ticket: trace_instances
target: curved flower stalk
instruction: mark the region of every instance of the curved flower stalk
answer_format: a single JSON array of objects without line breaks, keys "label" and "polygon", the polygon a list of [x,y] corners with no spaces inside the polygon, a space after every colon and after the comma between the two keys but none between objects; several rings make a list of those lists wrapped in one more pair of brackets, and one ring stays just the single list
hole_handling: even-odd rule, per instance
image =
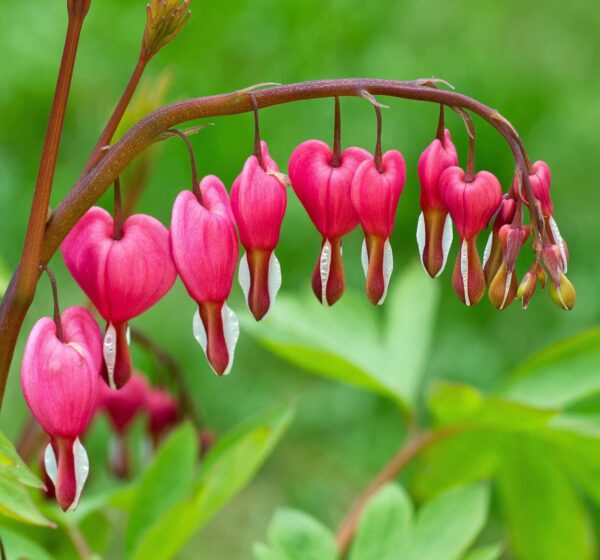
[{"label": "curved flower stalk", "polygon": [[76,509],[89,471],[89,460],[79,438],[85,432],[94,411],[100,379],[100,370],[102,362],[102,336],[94,319],[88,311],[79,307],[71,307],[64,312],[57,323],[48,317],[41,318],[32,329],[26,344],[21,371],[21,386],[27,403],[33,415],[52,440],[44,452],[45,470],[54,485],[57,500],[63,511]]},{"label": "curved flower stalk", "polygon": [[189,294],[198,304],[198,310],[194,316],[193,325],[194,335],[206,354],[209,364],[218,375],[228,374],[232,366],[235,346],[239,335],[239,322],[234,312],[225,304],[231,290],[238,257],[238,244],[234,218],[226,189],[220,179],[212,175],[203,178],[198,187],[198,194],[186,190],[179,193],[173,207],[171,225],[171,249],[176,268]]},{"label": "curved flower stalk", "polygon": [[428,274],[433,278],[438,277],[444,270],[452,241],[452,220],[439,195],[439,179],[444,170],[450,167],[458,165],[458,158],[455,146],[451,140],[450,130],[444,128],[440,138],[436,138],[421,155],[418,162],[418,174],[421,188],[420,195],[420,206],[422,211],[419,216],[417,230],[417,240],[422,264]]},{"label": "curved flower stalk", "polygon": [[176,272],[169,252],[169,232],[157,219],[139,213],[126,219],[120,232],[111,215],[102,208],[93,207],[83,217],[64,240],[61,247],[63,258],[68,269],[81,288],[90,299],[107,323],[104,341],[104,365],[103,376],[111,388],[121,388],[130,377],[132,369],[127,337],[128,321],[144,312],[160,300],[171,288],[176,278]]},{"label": "curved flower stalk", "polygon": [[453,288],[463,303],[468,306],[478,303],[484,295],[486,286],[484,274],[478,252],[476,242],[478,234],[485,229],[502,201],[502,191],[500,183],[496,177],[487,171],[480,171],[473,178],[465,177],[465,173],[460,167],[450,167],[444,171],[440,179],[439,189],[441,198],[449,211],[460,237],[460,248],[453,274]]},{"label": "curved flower stalk", "polygon": [[280,264],[274,252],[279,240],[281,227],[287,204],[285,177],[280,173],[277,165],[270,156],[265,142],[260,142],[260,158],[253,154],[248,158],[240,175],[235,179],[231,191],[231,206],[237,225],[241,243],[246,251],[240,261],[238,277],[250,310],[257,321],[262,319],[269,311],[281,286],[282,280]]}]

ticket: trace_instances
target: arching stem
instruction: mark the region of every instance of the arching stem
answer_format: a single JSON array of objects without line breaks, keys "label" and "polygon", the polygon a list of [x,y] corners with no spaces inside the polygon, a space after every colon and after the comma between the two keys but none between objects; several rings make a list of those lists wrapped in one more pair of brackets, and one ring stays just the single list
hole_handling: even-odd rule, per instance
[{"label": "arching stem", "polygon": [[202,203],[202,197],[199,184],[199,180],[195,155],[191,142],[186,134],[180,130],[176,129],[169,129],[167,132],[180,138],[185,143],[190,159],[192,182],[192,191],[200,203]]}]

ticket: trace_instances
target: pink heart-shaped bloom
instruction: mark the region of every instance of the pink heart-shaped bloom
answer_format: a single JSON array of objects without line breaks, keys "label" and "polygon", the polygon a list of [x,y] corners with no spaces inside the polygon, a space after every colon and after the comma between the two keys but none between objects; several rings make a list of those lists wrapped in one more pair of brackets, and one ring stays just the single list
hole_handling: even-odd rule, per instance
[{"label": "pink heart-shaped bloom", "polygon": [[398,203],[403,190],[406,177],[405,160],[398,150],[389,150],[382,156],[382,173],[378,170],[373,158],[366,160],[358,167],[352,183],[352,201],[365,234],[365,240],[363,244],[362,261],[366,277],[366,293],[373,304],[382,304],[386,296],[393,267],[393,257],[389,239],[393,230]]},{"label": "pink heart-shaped bloom", "polygon": [[445,170],[440,177],[439,192],[442,201],[450,213],[457,229],[462,239],[469,239],[478,235],[488,224],[502,201],[502,189],[499,181],[494,175],[486,171],[481,171],[477,173],[471,182],[466,183],[464,170],[455,166]]},{"label": "pink heart-shaped bloom", "polygon": [[63,510],[76,508],[87,475],[88,458],[78,438],[86,430],[94,410],[100,381],[100,372],[102,361],[102,338],[99,328],[91,314],[82,307],[71,307],[62,314],[63,341],[58,339],[55,322],[46,316],[36,323],[27,340],[21,370],[21,385],[25,399],[33,415],[51,438],[52,443],[45,450],[45,465],[47,473],[54,484],[58,501]]},{"label": "pink heart-shaped bloom", "polygon": [[449,167],[458,165],[458,159],[456,149],[451,140],[450,130],[445,129],[443,143],[437,138],[431,143],[421,155],[418,162],[418,174],[421,188],[420,195],[420,204],[423,211],[431,209],[447,211],[439,195],[438,189],[439,179],[443,171]]},{"label": "pink heart-shaped bloom", "polygon": [[220,375],[227,373],[232,365],[234,348],[239,334],[239,326],[236,315],[224,304],[231,290],[238,256],[238,245],[234,219],[226,189],[221,181],[215,176],[207,176],[200,182],[201,202],[191,191],[184,191],[179,194],[174,204],[171,225],[171,250],[177,270],[189,294],[199,304],[199,310],[194,319],[194,334],[206,353],[212,368]]},{"label": "pink heart-shaped bloom", "polygon": [[241,173],[234,181],[231,192],[231,206],[239,230],[240,240],[246,251],[240,264],[239,279],[245,294],[250,309],[257,320],[262,319],[268,312],[281,285],[280,265],[274,253],[275,248],[279,240],[281,227],[286,208],[287,200],[286,188],[276,163],[270,158],[266,143],[261,142],[262,158],[265,169],[261,167],[258,159],[253,155],[248,158]]},{"label": "pink heart-shaped bloom", "polygon": [[299,145],[292,153],[289,163],[289,174],[292,187],[323,239],[320,252],[312,275],[312,287],[317,298],[325,305],[332,305],[341,298],[345,288],[345,277],[341,254],[341,238],[355,228],[359,223],[351,198],[351,187],[353,178],[360,164],[371,157],[367,151],[356,147],[347,148],[340,155],[339,165],[333,165],[333,151],[326,143],[316,140],[309,140]]},{"label": "pink heart-shaped bloom", "polygon": [[[549,166],[544,161],[538,160],[532,166],[533,173],[529,175],[530,184],[534,195],[540,203],[543,215],[547,218],[553,215],[553,205],[550,193],[551,178],[551,172]],[[517,179],[513,180],[513,189],[516,196],[519,196]],[[521,199],[526,203],[528,202],[525,193],[521,192]]]},{"label": "pink heart-shaped bloom", "polygon": [[351,200],[351,186],[354,175],[359,165],[371,156],[366,150],[355,147],[348,148],[341,153],[340,164],[336,167],[332,166],[333,152],[327,144],[318,140],[309,140],[296,147],[290,158],[288,170],[293,189],[318,230],[325,239],[333,239],[344,236],[355,228],[359,222]]},{"label": "pink heart-shaped bloom", "polygon": [[169,233],[166,227],[153,217],[141,214],[132,215],[124,221],[122,239],[114,240],[113,235],[114,224],[112,216],[102,208],[92,207],[80,220],[62,243],[61,249],[67,268],[106,321],[116,324],[126,322],[144,312],[160,300],[171,289],[176,277],[176,272],[170,256],[169,243]]}]

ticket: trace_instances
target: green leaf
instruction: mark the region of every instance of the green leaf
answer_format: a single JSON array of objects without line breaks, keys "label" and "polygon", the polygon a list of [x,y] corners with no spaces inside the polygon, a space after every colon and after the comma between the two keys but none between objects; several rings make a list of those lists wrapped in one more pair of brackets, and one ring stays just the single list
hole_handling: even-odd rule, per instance
[{"label": "green leaf", "polygon": [[143,475],[138,492],[133,503],[125,537],[125,549],[128,556],[133,556],[138,544],[143,541],[144,536],[160,518],[167,511],[180,500],[185,497],[191,488],[195,467],[199,457],[198,446],[198,437],[193,427],[189,424],[184,424],[173,433],[161,448],[151,465]]},{"label": "green leaf", "polygon": [[295,409],[290,405],[279,405],[244,424],[220,440],[209,453],[197,479],[194,484],[193,492],[177,503],[147,531],[136,550],[135,560],[141,560],[149,558],[156,560],[170,559],[193,534],[198,530],[221,508],[244,487],[263,463],[276,445],[289,425]]},{"label": "green leaf", "polygon": [[20,560],[24,559],[31,560],[53,560],[53,556],[38,544],[21,534],[5,527],[0,527],[0,537],[5,549],[7,559],[12,560]]},{"label": "green leaf", "polygon": [[351,551],[350,560],[395,560],[402,558],[410,541],[409,532],[412,527],[413,508],[410,500],[403,488],[396,484],[388,484],[370,500],[361,518]]},{"label": "green leaf", "polygon": [[600,392],[600,328],[595,328],[554,344],[538,353],[517,368],[503,391],[504,395],[516,400],[537,406],[551,408],[564,407]]},{"label": "green leaf", "polygon": [[247,321],[246,327],[261,344],[278,356],[308,371],[378,393],[395,401],[406,410],[414,405],[428,357],[438,298],[438,288],[423,272],[419,264],[415,261],[390,288],[385,325],[380,324],[377,312],[364,295],[346,293],[333,309],[324,308],[312,295],[300,298],[281,295],[268,320],[259,326],[253,321]]},{"label": "green leaf", "polygon": [[468,549],[486,523],[489,501],[489,490],[486,484],[476,483],[470,485],[451,489],[425,505],[418,513],[414,531],[411,537],[410,551],[407,558],[411,560],[456,560]]},{"label": "green leaf", "polygon": [[52,522],[45,517],[41,513],[33,502],[26,488],[15,478],[8,476],[3,476],[0,470],[0,515],[4,515],[20,522],[43,526],[55,526]]},{"label": "green leaf", "polygon": [[43,484],[41,480],[35,476],[23,461],[18,454],[12,443],[1,431],[0,434],[0,476],[9,476],[26,485],[37,488],[43,488]]},{"label": "green leaf", "polygon": [[425,273],[419,261],[413,260],[405,269],[399,279],[391,285],[386,306],[386,334],[383,352],[384,356],[381,373],[411,405],[415,403],[428,360],[433,337],[440,292],[440,286]]},{"label": "green leaf", "polygon": [[495,544],[477,548],[473,550],[464,556],[462,560],[498,560],[502,554],[503,550],[503,545],[499,543]]},{"label": "green leaf", "polygon": [[332,533],[316,519],[302,512],[290,509],[282,509],[277,512],[269,527],[268,534],[269,547],[258,545],[255,549],[255,554],[258,560],[336,560],[337,556],[336,542]]},{"label": "green leaf", "polygon": [[4,261],[0,259],[0,299],[2,298],[10,282],[10,273]]},{"label": "green leaf", "polygon": [[583,505],[564,470],[557,464],[547,446],[531,437],[520,437],[507,442],[504,461],[499,477],[499,493],[504,515],[508,523],[512,550],[517,558],[525,560],[584,560],[595,558],[588,519]]}]

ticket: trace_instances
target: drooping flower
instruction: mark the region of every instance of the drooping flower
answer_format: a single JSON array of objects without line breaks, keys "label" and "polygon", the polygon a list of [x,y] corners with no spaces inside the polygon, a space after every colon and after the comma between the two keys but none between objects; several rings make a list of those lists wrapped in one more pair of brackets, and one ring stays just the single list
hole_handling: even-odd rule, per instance
[{"label": "drooping flower", "polygon": [[527,308],[531,299],[535,293],[538,283],[539,283],[543,290],[546,284],[546,274],[541,265],[537,262],[535,262],[523,277],[517,291],[517,297],[521,300],[523,309]]},{"label": "drooping flower", "polygon": [[420,156],[418,164],[418,173],[421,187],[420,198],[420,204],[422,211],[419,217],[417,232],[417,239],[421,261],[428,274],[433,278],[438,276],[443,272],[452,241],[452,220],[439,195],[439,179],[444,170],[458,164],[457,152],[450,136],[450,131],[445,128],[443,142],[436,138]]},{"label": "drooping flower", "polygon": [[[558,247],[563,261],[563,270],[566,274],[568,266],[568,247],[561,234],[553,215],[553,205],[550,193],[551,178],[552,178],[549,166],[543,161],[539,160],[532,164],[532,171],[529,175],[529,182],[533,193],[540,205],[546,228],[550,241]],[[521,196],[523,202],[528,203],[528,200],[524,191],[519,192],[519,183],[516,178],[513,182],[513,189],[516,196]]]},{"label": "drooping flower", "polygon": [[563,254],[557,244],[547,243],[542,249],[541,254],[543,263],[547,271],[550,278],[550,285],[549,290],[552,301],[560,308],[566,310],[571,310],[575,304],[576,294],[573,286],[564,273],[564,265]]},{"label": "drooping flower", "polygon": [[393,267],[393,256],[389,239],[393,230],[398,202],[404,187],[406,176],[405,160],[398,150],[388,150],[381,158],[381,171],[372,157],[362,162],[357,170],[352,183],[352,201],[365,235],[362,250],[362,263],[366,278],[366,292],[372,304],[382,304],[385,299]]},{"label": "drooping flower", "polygon": [[286,189],[283,177],[276,163],[271,159],[265,142],[261,142],[263,168],[258,158],[254,154],[248,158],[241,173],[234,182],[231,191],[231,206],[238,228],[241,242],[247,253],[242,256],[239,267],[239,280],[244,292],[248,305],[256,320],[262,319],[268,312],[281,285],[282,278],[280,264],[274,252],[280,236],[280,231],[286,208],[287,200]]},{"label": "drooping flower", "polygon": [[108,384],[114,388],[122,387],[130,377],[132,368],[127,339],[128,321],[144,312],[160,300],[171,288],[176,278],[176,272],[170,255],[168,230],[155,218],[140,214],[132,215],[124,221],[121,238],[116,239],[113,217],[102,208],[93,207],[83,216],[64,240],[61,247],[63,257],[67,267],[81,288],[90,299],[107,323],[103,349],[105,364],[103,375]]},{"label": "drooping flower", "polygon": [[45,469],[55,488],[57,501],[64,511],[76,508],[89,471],[89,460],[79,438],[87,428],[95,407],[102,363],[102,335],[92,315],[85,309],[78,307],[70,307],[61,316],[63,339],[58,338],[56,325],[52,319],[44,317],[36,323],[27,340],[21,370],[21,386],[27,403],[33,415],[50,437],[52,442],[46,447],[44,457]]},{"label": "drooping flower", "polygon": [[194,335],[204,350],[211,366],[218,375],[228,374],[232,366],[234,350],[239,334],[239,324],[236,314],[225,304],[231,290],[238,257],[238,245],[234,219],[228,195],[223,183],[215,176],[206,176],[200,184],[201,201],[190,191],[183,191],[178,195],[173,208],[171,226],[171,244],[173,258],[178,272],[189,294],[197,303],[199,308],[194,317],[193,326]]},{"label": "drooping flower", "polygon": [[500,229],[505,225],[512,223],[517,207],[517,201],[506,194],[502,199],[500,206],[496,214],[491,231],[486,244],[483,256],[483,265],[486,282],[488,288],[501,265],[503,256],[502,244],[499,235]]},{"label": "drooping flower", "polygon": [[345,289],[345,279],[341,251],[342,237],[353,230],[359,222],[351,200],[351,184],[359,164],[372,156],[361,148],[351,147],[341,152],[338,163],[334,159],[334,153],[326,143],[316,140],[309,140],[296,147],[289,160],[289,174],[293,189],[322,237],[321,249],[312,275],[312,287],[316,297],[325,305],[332,305],[340,299]]},{"label": "drooping flower", "polygon": [[498,179],[491,173],[484,171],[479,171],[469,183],[465,179],[465,173],[460,167],[450,167],[444,171],[440,178],[439,189],[440,197],[450,213],[460,237],[460,249],[456,262],[453,274],[453,288],[463,303],[470,305],[477,303],[484,295],[486,283],[476,244],[478,234],[485,229],[502,201],[502,190]]}]

